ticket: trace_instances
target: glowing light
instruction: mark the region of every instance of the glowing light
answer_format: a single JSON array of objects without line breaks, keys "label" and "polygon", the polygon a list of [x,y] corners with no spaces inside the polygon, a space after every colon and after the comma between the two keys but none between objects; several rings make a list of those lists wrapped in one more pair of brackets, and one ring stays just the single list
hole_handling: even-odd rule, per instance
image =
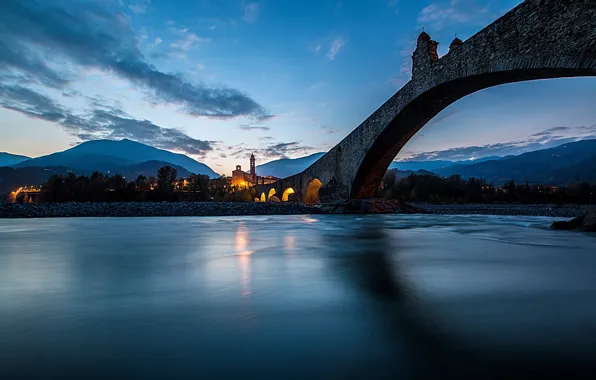
[{"label": "glowing light", "polygon": [[248,296],[251,294],[250,289],[250,255],[254,252],[247,249],[249,241],[248,240],[248,229],[242,222],[238,226],[235,237],[236,249],[239,261],[240,268],[241,274],[240,278],[241,280],[241,292],[242,296]]},{"label": "glowing light", "polygon": [[269,199],[276,194],[276,190],[273,188],[271,189],[270,190],[268,195],[268,199]]},{"label": "glowing light", "polygon": [[319,190],[322,186],[323,185],[321,181],[315,178],[309,184],[306,190],[306,192],[304,202],[307,204],[317,204],[319,199]]},{"label": "glowing light", "polygon": [[296,192],[291,188],[287,188],[284,192],[282,196],[282,202],[287,202],[289,200],[289,196],[290,194],[294,194]]},{"label": "glowing light", "polygon": [[266,196],[264,192],[261,194],[260,201],[262,202],[266,202]]}]

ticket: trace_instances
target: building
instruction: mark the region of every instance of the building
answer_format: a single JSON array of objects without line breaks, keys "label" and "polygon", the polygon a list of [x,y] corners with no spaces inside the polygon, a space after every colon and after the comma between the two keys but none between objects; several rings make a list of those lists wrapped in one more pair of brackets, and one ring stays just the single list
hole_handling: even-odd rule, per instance
[{"label": "building", "polygon": [[254,154],[251,154],[250,159],[250,171],[251,172],[247,173],[242,170],[241,165],[237,165],[235,170],[232,173],[232,185],[236,187],[243,188],[257,185],[258,184],[269,184],[277,181],[278,178],[271,176],[259,177],[256,172],[256,160]]}]

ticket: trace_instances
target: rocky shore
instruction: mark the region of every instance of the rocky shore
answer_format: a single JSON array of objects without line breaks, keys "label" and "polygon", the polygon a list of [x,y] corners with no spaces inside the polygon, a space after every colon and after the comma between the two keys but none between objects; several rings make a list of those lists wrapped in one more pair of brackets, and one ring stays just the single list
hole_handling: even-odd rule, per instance
[{"label": "rocky shore", "polygon": [[0,218],[40,218],[63,217],[142,217],[175,216],[225,216],[248,215],[279,215],[312,214],[321,212],[318,208],[294,203],[254,203],[210,202],[161,202],[157,203],[149,202],[104,203],[98,202],[81,203],[77,202],[60,203],[28,204],[6,204],[0,205]]},{"label": "rocky shore", "polygon": [[409,204],[427,213],[434,214],[443,214],[464,215],[473,214],[496,215],[527,216],[540,216],[564,218],[575,218],[586,214],[591,210],[596,210],[596,205],[552,205],[536,204],[532,205],[520,204],[440,204],[418,203]]},{"label": "rocky shore", "polygon": [[79,202],[32,204],[0,204],[0,218],[36,218],[59,217],[130,217],[173,216],[224,216],[259,215],[336,214],[398,213],[455,214],[475,214],[525,216],[545,216],[563,218],[575,218],[586,214],[591,210],[596,210],[596,206],[584,205],[523,205],[501,204],[437,204],[419,203],[407,204],[390,200],[370,199],[372,200],[353,200],[323,205],[317,207],[295,203],[211,202],[126,202],[119,203]]}]

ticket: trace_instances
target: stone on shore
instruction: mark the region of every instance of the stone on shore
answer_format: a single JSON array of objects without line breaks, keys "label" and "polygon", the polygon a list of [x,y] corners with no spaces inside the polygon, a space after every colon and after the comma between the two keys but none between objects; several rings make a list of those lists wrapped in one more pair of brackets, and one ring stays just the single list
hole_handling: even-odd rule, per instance
[{"label": "stone on shore", "polygon": [[320,211],[324,213],[337,214],[409,214],[420,213],[421,210],[400,201],[388,199],[352,199],[350,200],[341,200],[331,203],[322,204],[318,206]]},{"label": "stone on shore", "polygon": [[570,221],[556,221],[551,224],[551,229],[562,230],[574,230],[588,232],[596,232],[596,211],[592,210],[588,214],[575,218]]},{"label": "stone on shore", "polygon": [[62,203],[22,204],[8,204],[0,205],[0,218],[34,218],[57,217],[142,217],[165,216],[231,216],[254,215],[280,215],[317,214],[321,212],[317,207],[287,202],[282,203],[230,202],[118,202],[114,203],[96,202],[64,202]]}]

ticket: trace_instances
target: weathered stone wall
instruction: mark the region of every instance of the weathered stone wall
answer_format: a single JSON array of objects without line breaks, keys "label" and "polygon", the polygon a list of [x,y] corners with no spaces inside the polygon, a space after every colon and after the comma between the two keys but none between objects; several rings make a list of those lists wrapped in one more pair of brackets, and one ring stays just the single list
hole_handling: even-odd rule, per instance
[{"label": "weathered stone wall", "polygon": [[289,187],[303,194],[312,178],[318,178],[325,186],[334,178],[336,182],[334,198],[374,197],[376,189],[389,165],[408,140],[439,112],[462,97],[491,86],[520,81],[549,78],[596,75],[596,0],[527,0],[463,43],[455,43],[449,53],[437,60],[433,53],[437,44],[424,34],[419,39],[413,58],[413,79],[408,83],[335,147],[302,173],[279,181],[276,186],[280,192]]}]

